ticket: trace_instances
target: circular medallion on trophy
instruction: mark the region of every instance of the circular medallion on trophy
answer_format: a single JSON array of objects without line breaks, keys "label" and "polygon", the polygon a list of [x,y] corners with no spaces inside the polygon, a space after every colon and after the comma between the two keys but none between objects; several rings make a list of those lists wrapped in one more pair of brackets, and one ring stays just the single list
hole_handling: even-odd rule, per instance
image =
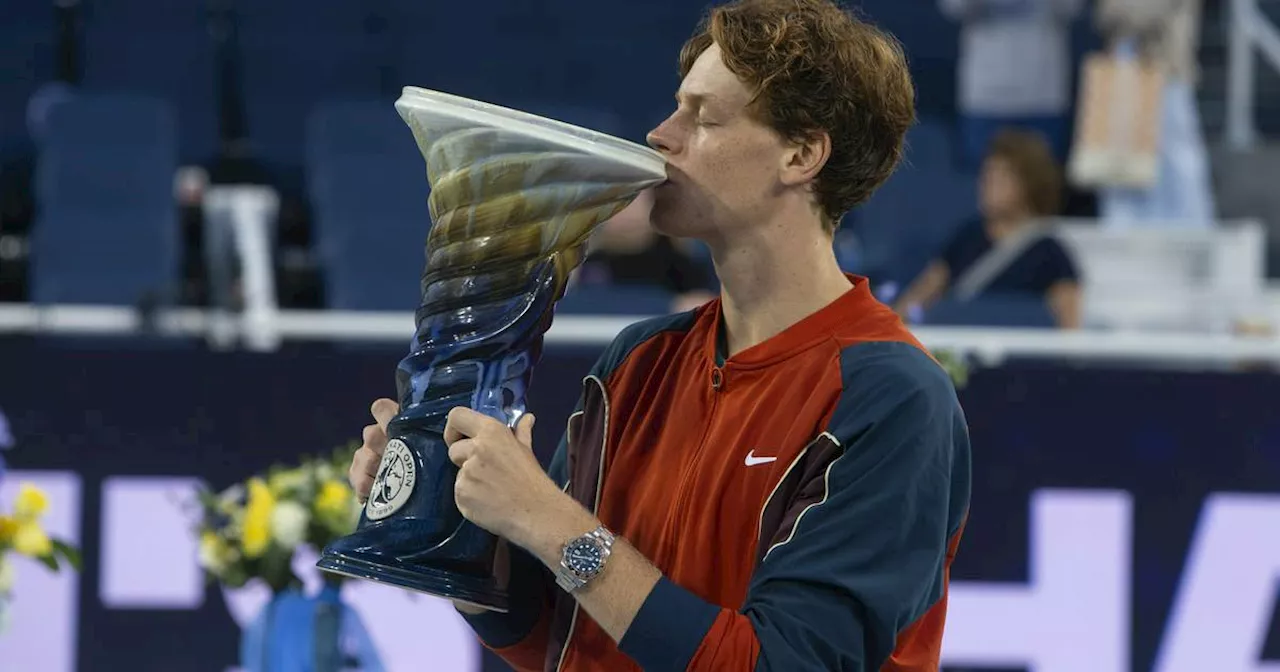
[{"label": "circular medallion on trophy", "polygon": [[366,505],[366,517],[371,520],[379,520],[391,516],[405,505],[413,491],[416,480],[416,469],[412,452],[406,444],[398,438],[388,442]]}]

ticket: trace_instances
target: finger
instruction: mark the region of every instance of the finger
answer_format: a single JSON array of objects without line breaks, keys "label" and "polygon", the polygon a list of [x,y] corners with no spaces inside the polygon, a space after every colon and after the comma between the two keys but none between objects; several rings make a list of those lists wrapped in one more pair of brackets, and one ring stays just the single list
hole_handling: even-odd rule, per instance
[{"label": "finger", "polygon": [[448,443],[451,435],[458,438],[467,437],[475,437],[490,423],[496,423],[497,421],[479,412],[467,407],[460,406],[452,408],[447,417],[445,438]]},{"label": "finger", "polygon": [[520,418],[515,429],[515,437],[524,446],[531,449],[533,437],[532,436],[533,427],[536,420],[534,415],[527,413]]},{"label": "finger", "polygon": [[457,428],[453,420],[452,412],[447,416],[443,436],[444,440],[447,446],[451,446],[458,441],[468,437]]},{"label": "finger", "polygon": [[448,452],[451,462],[461,468],[465,462],[473,456],[476,447],[476,443],[469,439],[463,439],[455,442],[449,446]]},{"label": "finger", "polygon": [[365,446],[356,452],[349,470],[349,480],[353,489],[362,500],[367,498],[372,486],[381,458]]},{"label": "finger", "polygon": [[353,462],[353,466],[358,466],[361,472],[366,474],[372,477],[376,475],[382,459],[382,455],[368,448],[362,448],[356,452]]},{"label": "finger", "polygon": [[384,453],[388,440],[387,436],[382,428],[375,424],[366,426],[362,432],[362,439],[363,443],[362,447],[367,448],[379,457]]},{"label": "finger", "polygon": [[392,399],[382,398],[373,402],[370,410],[378,425],[385,433],[387,430],[387,426],[390,421],[399,411],[399,406]]},{"label": "finger", "polygon": [[351,478],[351,484],[359,502],[362,503],[366,502],[371,492],[374,479],[364,474],[353,474]]}]

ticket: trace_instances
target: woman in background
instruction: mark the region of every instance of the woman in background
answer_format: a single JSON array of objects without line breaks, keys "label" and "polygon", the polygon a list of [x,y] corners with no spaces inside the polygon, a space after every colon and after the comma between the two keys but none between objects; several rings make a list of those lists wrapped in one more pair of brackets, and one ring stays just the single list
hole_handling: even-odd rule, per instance
[{"label": "woman in background", "polygon": [[1079,274],[1067,250],[1051,234],[1046,219],[1058,215],[1062,197],[1062,173],[1047,142],[1037,133],[1007,130],[997,135],[991,143],[980,172],[979,197],[980,219],[964,226],[895,303],[895,309],[904,317],[926,309],[944,297],[966,301],[985,295],[1042,297],[1059,328],[1078,328],[1081,321]]}]

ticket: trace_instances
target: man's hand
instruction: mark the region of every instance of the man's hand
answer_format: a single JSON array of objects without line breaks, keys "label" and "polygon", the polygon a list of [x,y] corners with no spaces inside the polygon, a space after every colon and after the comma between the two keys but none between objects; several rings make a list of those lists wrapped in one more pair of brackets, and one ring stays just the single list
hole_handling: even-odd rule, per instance
[{"label": "man's hand", "polygon": [[362,433],[362,444],[355,454],[349,472],[349,480],[361,503],[367,500],[388,442],[387,428],[388,422],[400,411],[397,403],[389,399],[383,398],[375,401],[371,407],[371,413],[376,423],[364,427]]},{"label": "man's hand", "polygon": [[460,512],[469,520],[481,527],[522,546],[528,543],[528,532],[562,494],[537,461],[532,449],[533,416],[527,414],[519,420],[514,432],[498,420],[468,408],[458,407],[450,410],[444,434],[450,458],[460,469],[455,485],[455,499]]},{"label": "man's hand", "polygon": [[[367,500],[388,442],[387,427],[389,421],[400,411],[397,403],[389,399],[383,398],[375,401],[371,407],[371,413],[376,422],[365,427],[362,432],[362,445],[356,452],[349,470],[349,480],[361,503]],[[505,586],[509,576],[506,544],[499,544],[499,550],[495,565],[495,573],[499,584]],[[454,601],[454,606],[460,611],[472,615],[484,613],[485,609]]]},{"label": "man's hand", "polygon": [[[522,417],[513,432],[503,423],[469,408],[452,408],[444,433],[451,460],[461,468],[455,484],[455,500],[465,518],[529,551],[553,571],[560,564],[564,543],[600,526],[600,521],[559,488],[543,471],[532,452],[532,416]],[[589,586],[574,597],[614,640],[619,642],[662,574],[624,539],[617,540],[609,568]]]}]

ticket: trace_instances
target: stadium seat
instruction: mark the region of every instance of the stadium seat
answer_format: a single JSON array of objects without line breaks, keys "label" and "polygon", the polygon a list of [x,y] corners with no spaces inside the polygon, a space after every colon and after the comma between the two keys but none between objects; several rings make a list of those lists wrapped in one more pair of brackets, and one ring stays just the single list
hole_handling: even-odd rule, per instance
[{"label": "stadium seat", "polygon": [[390,102],[349,101],[322,104],[311,114],[307,124],[307,186],[313,212],[313,243],[324,271],[327,303],[331,308],[351,310],[406,310],[418,306],[418,284],[425,262],[424,245],[431,226],[426,201],[429,191],[424,162],[411,133]]},{"label": "stadium seat", "polygon": [[31,296],[32,302],[48,304],[89,304],[134,306],[144,303],[164,303],[172,300],[176,293],[178,280],[176,218],[172,212],[106,212],[96,209],[63,208],[54,206],[43,210],[31,236],[32,258]]},{"label": "stadium seat", "polygon": [[[416,243],[377,233],[384,219],[366,216],[355,222],[341,224],[362,224],[368,232],[366,236],[356,238],[338,254],[330,256],[324,264],[326,307],[339,310],[382,311],[404,311],[416,309],[420,301],[420,279],[425,264],[424,245],[420,238]],[[340,225],[332,219],[327,224]]]},{"label": "stadium seat", "polygon": [[48,135],[40,148],[36,186],[39,214],[31,239],[31,295],[36,302],[133,304],[146,300],[163,300],[176,294],[179,238],[172,188],[177,162],[177,133],[172,108],[162,100],[130,96],[82,96],[56,107],[50,114]]}]

